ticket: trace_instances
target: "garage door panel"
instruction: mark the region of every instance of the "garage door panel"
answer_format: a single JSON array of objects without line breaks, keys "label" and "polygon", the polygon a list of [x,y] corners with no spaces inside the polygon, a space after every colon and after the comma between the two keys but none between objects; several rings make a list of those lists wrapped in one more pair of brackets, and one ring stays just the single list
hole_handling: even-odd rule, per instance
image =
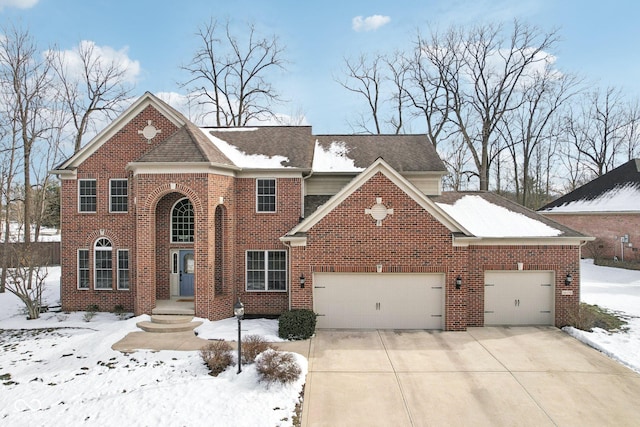
[{"label": "garage door panel", "polygon": [[314,311],[319,314],[317,327],[322,328],[402,329],[443,329],[443,292],[444,274],[401,274],[315,273],[314,278]]},{"label": "garage door panel", "polygon": [[554,272],[550,271],[486,271],[485,276],[485,325],[554,325],[554,308]]}]

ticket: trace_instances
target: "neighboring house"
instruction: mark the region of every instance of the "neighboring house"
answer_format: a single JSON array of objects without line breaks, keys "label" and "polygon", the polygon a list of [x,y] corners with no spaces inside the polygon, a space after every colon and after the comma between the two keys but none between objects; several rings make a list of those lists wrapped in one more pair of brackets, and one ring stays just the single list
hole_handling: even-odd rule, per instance
[{"label": "neighboring house", "polygon": [[277,315],[288,309],[313,309],[318,315],[318,327],[464,330],[469,326],[508,324],[566,325],[578,305],[580,246],[589,238],[491,193],[441,193],[441,179],[447,173],[433,146],[424,135],[313,136],[309,127],[199,128],[161,100],[147,93],[82,149],[52,172],[61,178],[62,256],[61,297],[64,310],[83,310],[92,303],[107,311],[119,304],[137,314],[150,313],[160,300],[193,298],[195,315],[215,320],[229,317],[238,298],[244,303],[246,314]]},{"label": "neighboring house", "polygon": [[547,217],[583,233],[598,238],[584,251],[586,256],[640,260],[640,212],[640,159],[634,159],[618,167],[552,202],[541,208],[539,212]]}]

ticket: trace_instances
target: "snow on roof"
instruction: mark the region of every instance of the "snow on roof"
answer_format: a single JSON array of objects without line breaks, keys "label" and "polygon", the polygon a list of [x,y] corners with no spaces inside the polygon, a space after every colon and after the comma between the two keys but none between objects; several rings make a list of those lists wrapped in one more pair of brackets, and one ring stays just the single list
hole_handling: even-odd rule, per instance
[{"label": "snow on roof", "polygon": [[313,164],[312,169],[316,172],[358,172],[364,170],[364,168],[358,167],[355,166],[355,159],[348,157],[349,149],[344,141],[332,141],[327,151],[320,144],[318,140],[316,140],[314,150]]},{"label": "snow on roof", "polygon": [[457,200],[453,205],[442,203],[436,204],[445,211],[471,233],[478,237],[552,237],[560,235],[562,232],[534,219],[489,202],[480,196],[472,195],[467,195]]},{"label": "snow on roof", "polygon": [[640,211],[640,188],[632,182],[626,185],[614,187],[613,189],[606,191],[592,199],[585,198],[578,200],[571,201],[562,205],[548,208],[541,212],[563,213],[582,212],[611,212]]},{"label": "snow on roof", "polygon": [[[203,132],[216,147],[238,167],[251,169],[256,168],[272,169],[287,168],[287,166],[283,166],[283,162],[288,162],[289,158],[284,156],[276,155],[272,157],[261,154],[249,154],[242,151],[235,146],[221,139],[214,136],[206,129],[202,129]],[[235,128],[231,129],[227,129],[224,131],[248,131],[257,130],[257,128]],[[220,132],[220,129],[215,130]]]}]

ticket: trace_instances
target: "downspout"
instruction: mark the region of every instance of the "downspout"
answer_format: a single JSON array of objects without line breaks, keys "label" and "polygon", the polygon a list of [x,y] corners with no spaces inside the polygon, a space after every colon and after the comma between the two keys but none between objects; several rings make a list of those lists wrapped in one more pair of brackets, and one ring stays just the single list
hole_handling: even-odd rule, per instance
[{"label": "downspout", "polygon": [[292,278],[291,271],[291,248],[290,243],[286,242],[282,243],[288,248],[288,252],[289,256],[287,257],[288,261],[289,261],[287,266],[288,274],[288,279],[289,283],[288,288],[288,310],[291,311],[292,304],[291,303]]}]

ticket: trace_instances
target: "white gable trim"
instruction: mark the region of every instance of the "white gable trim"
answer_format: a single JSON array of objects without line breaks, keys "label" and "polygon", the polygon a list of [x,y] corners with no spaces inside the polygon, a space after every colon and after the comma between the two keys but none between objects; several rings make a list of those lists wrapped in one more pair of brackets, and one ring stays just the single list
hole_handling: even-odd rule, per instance
[{"label": "white gable trim", "polygon": [[432,201],[418,190],[414,185],[396,171],[380,157],[376,161],[358,175],[340,191],[331,198],[323,205],[308,217],[301,222],[288,233],[287,237],[299,233],[305,233],[326,216],[330,212],[344,201],[355,191],[359,188],[376,174],[381,173],[387,177],[390,181],[398,187],[452,232],[460,232],[468,235],[472,235]]},{"label": "white gable trim", "polygon": [[53,171],[55,173],[60,173],[63,169],[76,168],[96,151],[114,135],[130,122],[132,119],[146,108],[151,105],[178,128],[186,124],[183,116],[149,92],[145,93],[89,142],[74,155],[68,159],[60,166],[59,170]]}]

